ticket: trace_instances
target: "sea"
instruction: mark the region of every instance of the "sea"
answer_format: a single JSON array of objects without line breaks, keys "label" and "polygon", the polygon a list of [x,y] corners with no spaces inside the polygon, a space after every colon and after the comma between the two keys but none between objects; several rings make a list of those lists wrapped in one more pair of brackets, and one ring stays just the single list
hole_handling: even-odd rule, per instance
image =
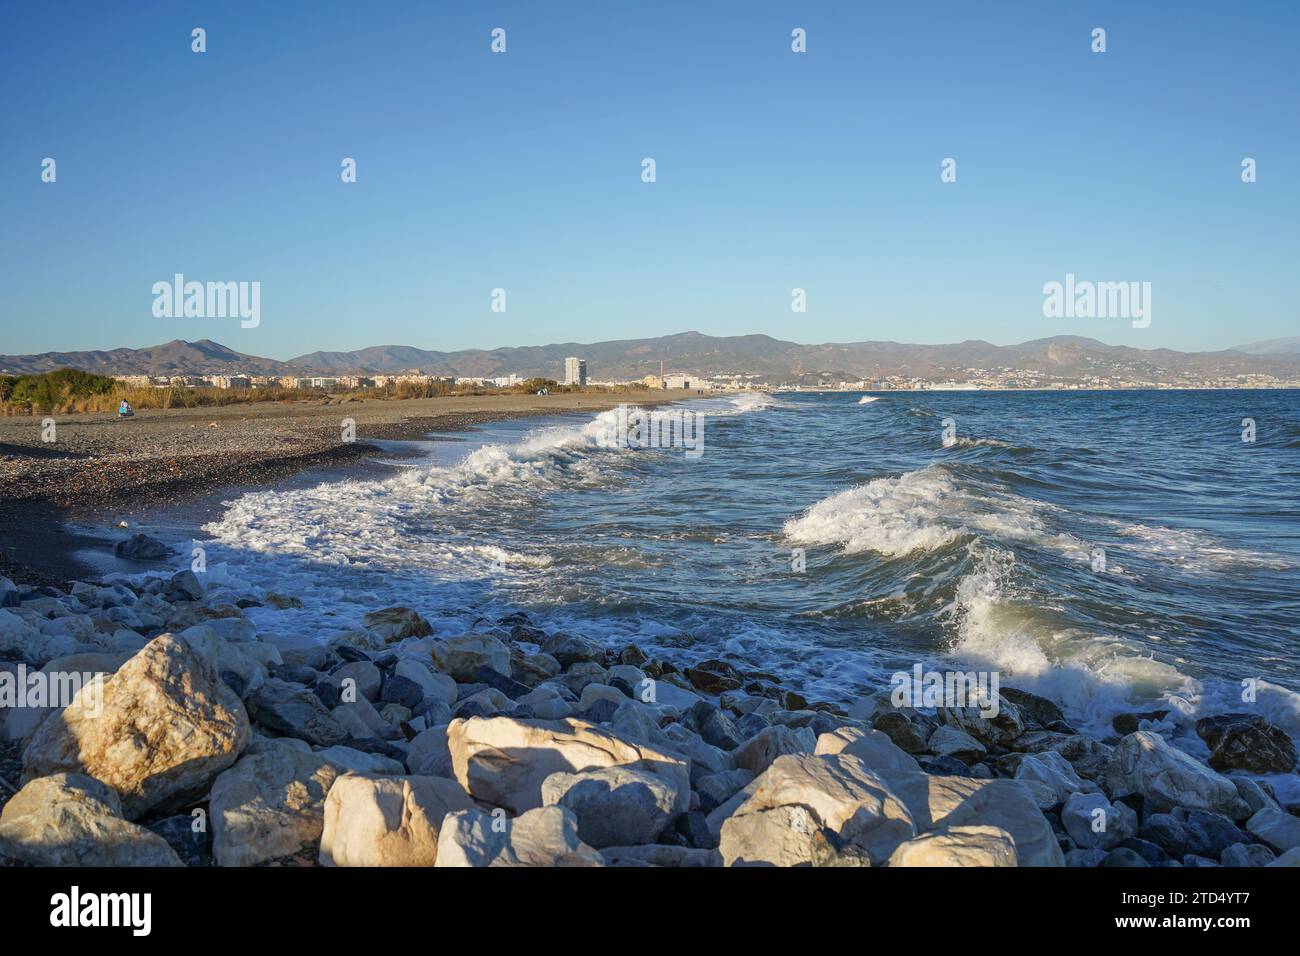
[{"label": "sea", "polygon": [[302,609],[250,608],[259,629],[297,640],[328,641],[358,627],[365,612],[395,604],[415,607],[446,634],[488,626],[505,614],[523,610],[546,630],[564,630],[684,663],[712,656],[779,677],[812,699],[851,703],[891,687],[891,676],[916,669],[996,671],[1002,683],[1053,698],[1077,728],[1105,735],[1116,712],[1165,709],[1186,728],[1199,715],[1250,710],[1300,736],[1300,391],[1136,391],[752,393],[690,401],[678,408],[703,418],[698,450],[608,441],[628,420],[628,410],[490,425],[380,455],[382,474],[241,495],[201,532],[211,581],[296,595]]}]

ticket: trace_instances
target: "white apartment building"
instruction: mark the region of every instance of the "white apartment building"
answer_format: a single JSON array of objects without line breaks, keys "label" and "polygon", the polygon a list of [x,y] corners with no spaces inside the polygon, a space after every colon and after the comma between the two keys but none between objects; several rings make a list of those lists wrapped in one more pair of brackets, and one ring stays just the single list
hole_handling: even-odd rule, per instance
[{"label": "white apartment building", "polygon": [[566,357],[565,362],[565,371],[564,384],[583,386],[587,385],[587,366],[585,360],[577,357]]}]

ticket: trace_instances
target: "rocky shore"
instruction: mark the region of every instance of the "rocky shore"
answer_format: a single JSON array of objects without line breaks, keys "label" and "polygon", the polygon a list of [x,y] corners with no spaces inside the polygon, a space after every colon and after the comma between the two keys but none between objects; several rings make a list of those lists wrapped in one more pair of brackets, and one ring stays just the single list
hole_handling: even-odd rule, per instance
[{"label": "rocky shore", "polygon": [[0,580],[0,688],[56,686],[61,675],[88,675],[66,708],[32,697],[2,701],[0,860],[8,865],[643,866],[1300,866],[1300,807],[1283,805],[1255,773],[1295,773],[1296,749],[1285,733],[1250,713],[1203,717],[1194,728],[1212,752],[1207,765],[1169,743],[1167,713],[1121,714],[1106,740],[1076,733],[1054,702],[1004,686],[996,717],[968,707],[922,712],[893,706],[887,691],[845,706],[807,699],[772,675],[742,672],[725,660],[701,660],[683,670],[630,646],[612,650],[578,634],[545,632],[523,612],[476,624],[468,633],[440,634],[416,608],[377,608],[343,641],[306,648],[256,627],[243,613],[250,607],[290,608],[292,595],[236,592],[183,573],[76,583],[68,592]]}]

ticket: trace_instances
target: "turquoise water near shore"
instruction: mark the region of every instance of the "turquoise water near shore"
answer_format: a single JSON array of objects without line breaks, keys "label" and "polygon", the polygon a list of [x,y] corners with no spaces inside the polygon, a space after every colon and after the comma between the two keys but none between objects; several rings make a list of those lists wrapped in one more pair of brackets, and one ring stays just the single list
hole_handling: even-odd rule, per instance
[{"label": "turquoise water near shore", "polygon": [[[720,654],[800,684],[814,697],[846,701],[888,687],[889,675],[918,663],[996,669],[1004,682],[1049,694],[1082,726],[1102,726],[1112,713],[1158,701],[1190,714],[1241,710],[1242,680],[1255,681],[1258,710],[1296,736],[1300,731],[1300,391],[1150,392],[1037,393],[894,392],[861,404],[861,394],[795,393],[700,400],[689,406],[706,414],[704,454],[692,459],[680,449],[602,448],[609,418],[497,424],[457,441],[429,443],[424,458],[401,462],[390,476],[244,494],[207,528],[210,574],[235,582],[294,593],[305,602],[300,611],[251,610],[261,628],[319,641],[347,631],[376,606],[409,603],[445,629],[470,628],[476,619],[523,608],[545,624],[687,660]],[[1255,442],[1242,442],[1245,418],[1256,422]]]}]

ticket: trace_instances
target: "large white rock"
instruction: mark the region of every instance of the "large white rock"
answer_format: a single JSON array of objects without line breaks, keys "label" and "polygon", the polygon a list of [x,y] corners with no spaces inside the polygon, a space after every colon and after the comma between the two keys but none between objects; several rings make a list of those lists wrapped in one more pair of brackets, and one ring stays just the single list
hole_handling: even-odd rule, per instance
[{"label": "large white rock", "polygon": [[246,866],[291,854],[316,843],[323,830],[324,806],[329,790],[343,769],[319,756],[276,745],[254,755],[247,756],[217,778],[210,796],[210,818],[212,822],[214,855],[219,866]]},{"label": "large white rock", "polygon": [[883,863],[899,844],[914,837],[917,832],[911,812],[859,758],[848,755],[789,754],[777,757],[768,768],[745,789],[749,796],[722,822],[719,846],[725,865],[813,866],[836,855],[840,845],[849,845],[866,853],[873,864]]},{"label": "large white rock", "polygon": [[554,806],[534,809],[511,819],[500,812],[490,815],[471,809],[448,814],[441,825],[435,867],[604,866],[604,861],[599,852],[579,840],[576,821],[571,812],[561,807]]},{"label": "large white rock", "polygon": [[628,766],[667,776],[678,789],[689,790],[688,764],[681,756],[633,741],[589,722],[573,719],[550,721],[494,717],[453,720],[448,727],[447,738],[455,777],[473,798],[519,813],[542,806],[542,782],[556,772],[571,773],[601,767]]},{"label": "large white rock", "polygon": [[433,866],[436,860],[439,833],[444,817],[455,811],[473,809],[474,804],[455,780],[425,776],[377,777],[348,773],[335,780],[326,799],[319,857],[321,864],[329,866]]},{"label": "large white rock", "polygon": [[1253,835],[1280,854],[1300,847],[1300,818],[1277,809],[1266,808],[1258,811],[1246,822],[1245,828]]},{"label": "large white rock", "polygon": [[6,804],[0,818],[0,856],[36,866],[157,866],[174,867],[184,865],[162,837],[122,818],[120,802],[115,791],[99,781],[81,774],[60,773],[30,781]]},{"label": "large white rock", "polygon": [[816,743],[815,754],[822,755],[845,753],[858,757],[868,769],[877,770],[886,769],[920,771],[920,765],[912,756],[895,745],[888,735],[876,730],[864,730],[850,726],[845,726],[819,736]]},{"label": "large white rock", "polygon": [[673,821],[689,808],[690,792],[671,777],[627,766],[614,766],[586,770],[575,774],[557,773],[548,776],[542,783],[542,803],[547,806],[559,805],[573,812],[577,820],[579,838],[596,848],[654,843]]},{"label": "large white rock", "polygon": [[984,780],[953,776],[942,776],[882,770],[879,775],[892,792],[909,808],[919,831],[926,832],[963,826],[995,826],[1010,834],[1015,844],[1019,866],[1064,866],[1064,858],[1051,827],[1024,784],[1008,779]]},{"label": "large white rock", "polygon": [[1234,820],[1244,819],[1250,811],[1230,780],[1180,750],[1170,746],[1158,733],[1138,731],[1123,738],[1113,751],[1105,769],[1105,785],[1112,798],[1136,793],[1142,795],[1149,811],[1156,812],[1166,811],[1178,806],[1190,809],[1205,809],[1223,814]]},{"label": "large white rock", "polygon": [[955,826],[923,834],[898,846],[887,863],[891,867],[1016,867],[1018,863],[1014,838],[1000,827],[984,825]]},{"label": "large white rock", "polygon": [[25,781],[63,771],[85,773],[113,787],[121,798],[124,815],[130,820],[186,797],[205,792],[214,777],[235,762],[250,736],[249,720],[239,697],[213,672],[210,663],[177,638],[164,633],[110,675],[101,676],[84,686],[67,708],[45,720],[33,734],[23,754]]}]

